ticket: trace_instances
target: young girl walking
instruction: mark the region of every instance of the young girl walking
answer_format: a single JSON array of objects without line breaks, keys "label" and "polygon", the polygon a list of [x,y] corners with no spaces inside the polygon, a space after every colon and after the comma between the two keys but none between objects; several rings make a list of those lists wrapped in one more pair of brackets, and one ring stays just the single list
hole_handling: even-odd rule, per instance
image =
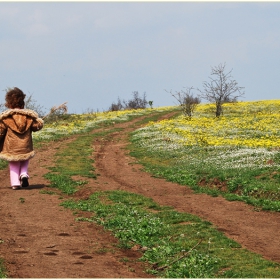
[{"label": "young girl walking", "polygon": [[33,149],[32,132],[42,129],[44,122],[34,110],[24,109],[25,104],[24,100],[26,95],[19,88],[15,87],[7,92],[5,98],[6,102],[5,105],[8,109],[0,114],[0,158],[8,161],[9,163],[11,187],[15,190],[20,188],[29,186],[28,177],[29,179],[28,171],[29,159],[36,155]]}]

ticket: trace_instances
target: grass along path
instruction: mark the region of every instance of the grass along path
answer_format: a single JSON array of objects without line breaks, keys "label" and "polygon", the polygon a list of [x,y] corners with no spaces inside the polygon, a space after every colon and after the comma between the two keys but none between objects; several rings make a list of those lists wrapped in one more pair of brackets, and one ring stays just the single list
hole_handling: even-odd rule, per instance
[{"label": "grass along path", "polygon": [[[96,172],[101,173],[94,182],[89,183],[95,186],[96,192],[79,190],[74,197],[66,200],[61,204],[71,209],[77,214],[77,220],[82,221],[98,223],[114,233],[120,240],[122,246],[126,248],[137,248],[144,253],[142,259],[151,264],[147,271],[162,277],[176,278],[189,277],[196,278],[223,277],[248,278],[277,277],[280,265],[266,260],[242,247],[234,240],[228,238],[208,222],[204,221],[193,215],[178,211],[178,201],[172,196],[173,202],[177,207],[161,206],[149,198],[154,196],[154,192],[146,191],[144,196],[136,193],[143,193],[143,184],[141,180],[144,175],[138,170],[131,172],[126,167],[135,168],[135,164],[127,162],[121,151],[125,151],[122,136],[127,135],[132,128],[125,128],[113,131],[107,131],[96,140],[100,149],[96,152]],[[223,210],[236,213],[235,207],[241,207],[238,211],[242,211],[241,204],[231,204],[224,201],[223,205],[228,207]],[[71,172],[71,165],[59,163],[64,173]],[[153,179],[155,184],[154,188],[162,189],[162,181]],[[221,200],[217,198],[204,197],[203,202],[209,199],[211,204],[216,200],[216,204]],[[70,154],[75,145],[69,145],[63,153]],[[170,193],[178,191],[178,186],[171,185]],[[226,213],[224,218],[220,216],[220,221],[233,216]],[[117,173],[112,166],[112,162],[118,167]],[[125,169],[125,178],[123,178],[123,172],[119,169]],[[187,202],[193,199],[189,193]],[[209,210],[209,202],[203,206]],[[162,197],[161,203],[167,204]],[[83,139],[82,135],[77,143]],[[105,159],[102,166],[101,159]],[[230,228],[222,230],[228,232]],[[130,181],[132,176],[134,182]],[[251,210],[245,208],[247,212]]]},{"label": "grass along path", "polygon": [[[1,277],[18,278],[127,278],[145,278],[151,276],[144,272],[145,268],[138,260],[141,256],[140,252],[122,249],[118,247],[118,240],[100,226],[76,221],[71,211],[64,209],[59,205],[66,194],[49,186],[50,182],[43,176],[51,171],[55,174],[55,158],[56,153],[63,150],[65,146],[76,140],[78,134],[61,136],[57,137],[53,132],[52,136],[36,144],[37,155],[30,161],[29,173],[31,177],[29,187],[18,191],[12,191],[10,187],[9,174],[6,164],[2,165],[4,169],[0,170],[1,182],[0,193],[1,197],[0,218],[1,227],[0,232],[0,257],[3,261],[4,266],[1,270]],[[109,122],[99,124],[95,131],[99,133],[107,129]],[[86,134],[91,130],[87,129],[80,132]],[[72,164],[78,158],[72,157]],[[74,177],[70,182],[77,181]],[[82,183],[79,187],[85,189]],[[82,156],[86,158],[86,152]]]},{"label": "grass along path", "polygon": [[[21,254],[21,257],[33,253],[39,252],[45,261],[49,261],[50,268],[47,270],[46,264],[40,268],[63,277],[84,277],[77,274],[70,275],[73,267],[82,265],[84,275],[98,277],[102,275],[102,270],[114,269],[120,277],[144,277],[134,260],[137,255],[150,263],[149,271],[163,277],[251,277],[274,277],[279,278],[279,265],[248,251],[245,247],[255,251],[252,246],[237,243],[234,233],[241,232],[241,239],[253,241],[262,248],[265,256],[272,259],[270,247],[263,248],[263,233],[258,225],[265,219],[267,225],[271,226],[276,216],[265,213],[254,213],[252,208],[236,202],[230,203],[219,197],[214,198],[204,195],[196,195],[186,188],[163,180],[152,178],[149,174],[141,172],[141,167],[135,163],[135,159],[130,158],[126,149],[128,133],[137,126],[135,121],[119,125],[103,131],[103,135],[92,134],[95,145],[91,147],[91,135],[83,134],[65,144],[63,149],[48,149],[49,154],[55,155],[57,168],[52,167],[50,174],[65,176],[63,180],[56,180],[56,176],[49,178],[54,187],[60,187],[67,177],[69,181],[60,189],[42,187],[41,191],[33,186],[28,196],[17,197],[20,202],[16,209],[38,211],[43,205],[48,207],[48,216],[45,211],[41,217],[52,216],[60,200],[64,206],[73,210],[75,216],[70,219],[69,210],[56,213],[53,220],[52,231],[45,229],[48,236],[54,229],[57,233],[51,235],[48,245],[38,250],[34,248]],[[120,245],[131,250],[125,250],[126,256],[120,257],[116,247],[103,243],[103,247],[98,246],[102,235],[95,236],[101,229],[96,222],[110,230],[120,239]],[[216,226],[225,225],[219,231],[208,222],[187,212],[203,216],[208,212],[209,221],[217,219]],[[86,242],[80,245],[70,238],[81,231]],[[63,262],[61,257],[67,258],[69,272],[61,271]],[[15,246],[24,241],[22,234],[27,235],[25,231],[15,238]],[[244,227],[250,219],[257,222],[247,232]],[[88,147],[74,156],[75,147]],[[18,271],[24,267],[26,257],[23,257]],[[116,259],[125,265],[126,272],[117,264]],[[34,263],[29,269],[29,275],[34,275]],[[30,218],[25,217],[25,223],[29,229]],[[111,244],[110,234],[102,232]],[[63,213],[68,215],[65,221],[60,219]],[[226,232],[234,241],[224,236],[221,232]],[[74,165],[83,166],[78,173]],[[135,254],[133,262],[129,256],[129,252]],[[64,187],[74,187],[69,191],[64,192]],[[92,160],[94,160],[94,170],[90,168]],[[57,202],[54,210],[49,206]],[[256,239],[254,233],[259,234],[260,240]],[[45,219],[44,226],[48,225],[49,220]],[[55,193],[59,195],[44,195],[47,193]],[[21,243],[19,248],[23,248],[26,243]],[[90,156],[93,147],[94,158]],[[41,200],[35,206],[36,198]],[[69,155],[73,155],[65,160],[65,155]],[[92,269],[92,261],[97,272]],[[65,241],[63,249],[61,238]],[[14,224],[19,225],[20,219]],[[4,238],[6,244],[9,238]],[[88,249],[82,248],[88,244]],[[30,237],[35,238],[34,233]]]}]

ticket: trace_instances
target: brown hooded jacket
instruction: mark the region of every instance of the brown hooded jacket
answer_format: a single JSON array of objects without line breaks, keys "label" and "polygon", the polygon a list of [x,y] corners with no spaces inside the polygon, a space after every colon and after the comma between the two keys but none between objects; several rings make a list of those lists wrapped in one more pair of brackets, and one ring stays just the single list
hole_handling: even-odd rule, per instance
[{"label": "brown hooded jacket", "polygon": [[27,160],[33,157],[35,153],[33,149],[32,132],[42,129],[44,123],[42,119],[38,117],[38,115],[35,111],[27,109],[10,109],[5,111],[0,114],[0,158],[9,161],[20,161]]}]

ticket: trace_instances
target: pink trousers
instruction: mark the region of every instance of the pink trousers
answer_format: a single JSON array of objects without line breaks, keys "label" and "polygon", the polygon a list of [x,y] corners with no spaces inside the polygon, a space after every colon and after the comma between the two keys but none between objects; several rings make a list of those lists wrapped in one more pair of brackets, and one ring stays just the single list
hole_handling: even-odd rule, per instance
[{"label": "pink trousers", "polygon": [[28,168],[29,160],[24,160],[26,161],[10,161],[9,164],[10,172],[10,176],[11,186],[20,186],[20,177],[23,176],[29,177],[28,174]]}]

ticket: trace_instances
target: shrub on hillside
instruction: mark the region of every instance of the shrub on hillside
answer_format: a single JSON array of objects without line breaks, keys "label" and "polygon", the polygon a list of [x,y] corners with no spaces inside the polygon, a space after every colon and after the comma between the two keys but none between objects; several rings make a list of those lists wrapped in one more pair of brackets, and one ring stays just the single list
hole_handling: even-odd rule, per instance
[{"label": "shrub on hillside", "polygon": [[133,97],[133,98],[127,101],[123,100],[122,102],[119,97],[117,103],[112,103],[110,107],[109,106],[109,111],[116,111],[130,109],[145,109],[148,103],[148,102],[146,99],[146,94],[145,92],[141,98],[137,90],[132,93]]}]

